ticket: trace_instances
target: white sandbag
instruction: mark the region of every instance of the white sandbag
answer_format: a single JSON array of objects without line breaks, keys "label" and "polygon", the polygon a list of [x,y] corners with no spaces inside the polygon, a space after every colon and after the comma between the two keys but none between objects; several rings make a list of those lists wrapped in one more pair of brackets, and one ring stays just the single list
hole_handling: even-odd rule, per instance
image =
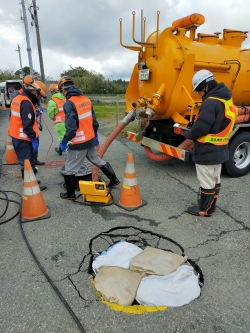
[{"label": "white sandbag", "polygon": [[107,251],[103,251],[93,262],[92,264],[92,268],[95,273],[96,274],[101,266],[115,266],[122,267],[128,269],[129,269],[130,261],[133,257],[142,252],[142,249],[135,245],[131,243],[122,240],[122,241],[119,242],[110,247]]},{"label": "white sandbag", "polygon": [[186,265],[182,265],[174,272],[166,276],[162,276],[150,275],[142,279],[137,291],[136,298],[139,304],[153,306],[164,306],[175,307],[184,305],[189,303],[200,295],[200,288],[198,279],[198,275],[195,274],[193,267]]},{"label": "white sandbag", "polygon": [[95,278],[95,288],[103,295],[104,299],[110,302],[125,306],[131,305],[134,301],[138,287],[142,277],[139,273],[133,272],[124,268],[109,266],[102,266],[97,274]]},{"label": "white sandbag", "polygon": [[130,262],[130,269],[134,271],[140,272],[141,274],[148,275],[152,274],[155,275],[167,275],[175,271],[182,264],[187,261],[187,256],[184,257],[180,255],[173,253],[172,252],[150,247],[146,247],[143,251],[133,258]]}]

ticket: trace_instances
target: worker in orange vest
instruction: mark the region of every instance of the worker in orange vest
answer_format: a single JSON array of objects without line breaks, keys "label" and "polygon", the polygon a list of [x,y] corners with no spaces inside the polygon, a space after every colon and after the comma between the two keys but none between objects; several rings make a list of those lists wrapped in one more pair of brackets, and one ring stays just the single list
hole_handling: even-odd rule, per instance
[{"label": "worker in orange vest", "polygon": [[[34,81],[34,78],[30,75],[28,75],[23,78],[22,86],[19,90],[14,92],[11,99],[10,103],[11,103],[14,97],[23,93],[24,89],[28,87],[30,83]],[[39,121],[40,118],[39,118],[44,111],[42,107],[41,108],[40,100],[39,100],[36,105],[36,116],[37,122],[39,122],[39,129],[42,130],[41,126],[42,126]],[[35,157],[35,164],[38,165],[45,165],[45,162],[40,162],[38,159],[38,150],[37,150],[34,157]],[[38,138],[38,143],[39,141],[39,136]],[[10,114],[11,116],[11,113]],[[36,169],[37,171],[37,168]]]},{"label": "worker in orange vest", "polygon": [[60,193],[60,197],[64,199],[73,200],[75,199],[75,174],[81,169],[85,157],[93,164],[99,167],[104,174],[108,177],[110,181],[107,187],[112,187],[118,185],[120,182],[110,164],[99,157],[95,146],[96,142],[95,137],[95,132],[98,130],[94,128],[93,117],[92,113],[93,109],[91,101],[86,97],[82,93],[75,85],[71,77],[69,76],[62,76],[58,82],[58,87],[67,100],[63,106],[65,114],[65,122],[66,132],[59,148],[64,152],[68,145],[67,157],[65,165],[65,169],[63,172],[67,191],[64,193]]},{"label": "worker in orange vest", "polygon": [[60,144],[64,137],[66,131],[65,124],[65,116],[63,108],[63,106],[65,102],[65,98],[60,92],[58,86],[58,84],[54,83],[50,85],[49,90],[50,91],[52,95],[51,99],[48,104],[47,111],[48,118],[54,121],[54,127],[58,135],[58,137],[59,147],[55,147],[55,151],[60,155],[62,155],[62,152],[60,148]]},{"label": "worker in orange vest", "polygon": [[[13,98],[11,105],[11,111],[10,124],[9,131],[15,151],[17,155],[19,164],[21,169],[22,177],[24,176],[24,160],[29,159],[33,170],[36,175],[37,171],[35,164],[35,155],[37,152],[39,146],[38,135],[39,131],[38,126],[36,119],[36,106],[42,98],[46,95],[47,89],[44,83],[40,81],[34,81],[32,78],[29,83],[24,87],[22,93]],[[41,191],[42,190],[46,189],[45,185],[44,187],[40,186]]]}]

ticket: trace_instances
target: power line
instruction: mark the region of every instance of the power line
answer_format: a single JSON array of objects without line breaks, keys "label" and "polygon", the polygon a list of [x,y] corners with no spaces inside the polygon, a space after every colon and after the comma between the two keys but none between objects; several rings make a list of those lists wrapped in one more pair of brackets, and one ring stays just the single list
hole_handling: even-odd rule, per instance
[{"label": "power line", "polygon": [[[10,18],[6,18],[1,20],[0,21],[1,22],[5,20],[16,20],[13,18],[14,19]],[[19,12],[15,12],[17,13],[11,14],[14,16],[18,14],[19,14]]]},{"label": "power line", "polygon": [[16,24],[14,24],[8,29],[2,33],[0,35],[2,35],[9,31],[11,29],[20,21],[22,20],[18,19],[15,23]]}]

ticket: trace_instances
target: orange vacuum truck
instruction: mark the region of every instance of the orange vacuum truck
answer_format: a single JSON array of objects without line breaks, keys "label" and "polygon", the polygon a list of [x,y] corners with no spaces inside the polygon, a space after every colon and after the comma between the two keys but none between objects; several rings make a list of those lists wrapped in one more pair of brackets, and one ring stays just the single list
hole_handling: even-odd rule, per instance
[{"label": "orange vacuum truck", "polygon": [[214,34],[196,33],[197,28],[205,22],[204,16],[200,14],[193,14],[173,22],[171,27],[159,32],[159,20],[160,12],[157,12],[157,19],[156,30],[145,39],[146,19],[142,21],[142,41],[135,40],[135,12],[132,12],[132,39],[137,45],[124,45],[122,39],[122,19],[120,19],[120,43],[123,47],[138,52],[138,63],[135,64],[126,93],[126,108],[125,126],[134,119],[143,119],[144,131],[140,133],[127,132],[127,138],[140,143],[144,148],[146,155],[154,161],[164,161],[174,157],[184,161],[190,160],[193,144],[193,140],[187,140],[178,133],[174,124],[178,123],[183,127],[191,128],[201,104],[201,100],[197,93],[192,93],[192,77],[198,70],[207,69],[213,73],[217,82],[223,82],[231,89],[234,103],[238,108],[238,116],[229,141],[229,160],[223,165],[223,169],[232,177],[245,176],[250,170],[250,49],[243,49],[242,44],[247,37],[248,31],[241,31],[224,29],[222,33],[216,31]]}]

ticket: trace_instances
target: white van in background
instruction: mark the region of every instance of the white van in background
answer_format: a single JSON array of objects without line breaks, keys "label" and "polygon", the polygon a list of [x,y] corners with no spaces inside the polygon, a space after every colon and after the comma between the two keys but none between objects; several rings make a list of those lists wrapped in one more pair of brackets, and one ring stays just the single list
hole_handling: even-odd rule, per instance
[{"label": "white van in background", "polygon": [[0,83],[0,104],[5,106],[8,107],[10,106],[10,101],[14,92],[22,88],[22,80],[7,80],[5,81]]}]

